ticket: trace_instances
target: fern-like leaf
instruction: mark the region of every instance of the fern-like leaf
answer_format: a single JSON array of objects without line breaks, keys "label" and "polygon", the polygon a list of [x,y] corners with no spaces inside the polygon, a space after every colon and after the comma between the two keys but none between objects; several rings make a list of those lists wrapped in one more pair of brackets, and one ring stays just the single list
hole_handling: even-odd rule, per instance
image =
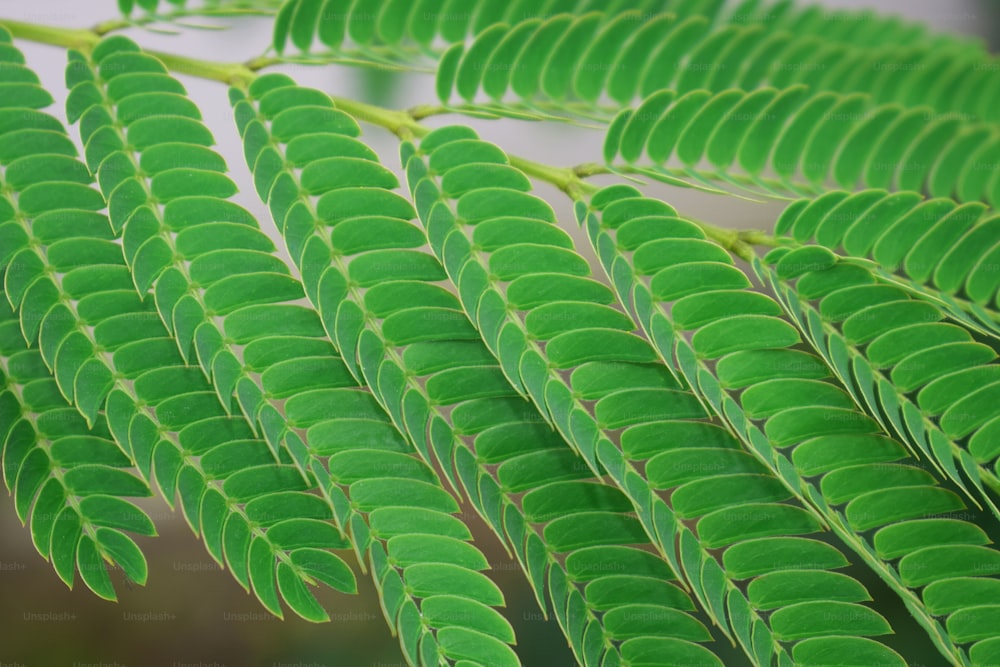
[{"label": "fern-like leaf", "polygon": [[[611,292],[589,277],[589,265],[574,251],[572,241],[554,226],[555,217],[545,203],[527,192],[530,187],[496,146],[483,142],[468,128],[452,126],[430,133],[417,149],[404,145],[408,177],[431,247],[444,263],[468,311],[476,305],[476,324],[498,359],[595,470],[605,469],[631,500],[648,533],[668,560],[684,573],[701,604],[727,633],[732,631],[748,655],[765,664],[790,658],[778,642],[814,638],[828,631],[856,638],[843,644],[893,662],[900,660],[892,651],[866,638],[890,631],[879,614],[856,603],[870,599],[859,583],[831,572],[801,572],[774,577],[771,568],[752,565],[756,549],[781,546],[820,570],[840,555],[820,549],[806,536],[819,532],[820,522],[792,500],[793,494],[748,455],[738,451],[738,441],[708,420],[702,405],[658,362],[655,350],[637,334],[630,316],[614,308]],[[842,610],[853,609],[852,623],[815,624],[810,612],[825,609],[826,623]],[[809,594],[764,602],[774,587],[809,588]],[[747,576],[759,597],[745,597],[736,582]],[[654,443],[669,439],[694,441],[664,451]],[[708,551],[725,547],[721,560]],[[491,175],[484,186],[477,185],[485,172]],[[671,492],[669,505],[657,492]],[[767,529],[752,517],[767,518]],[[683,522],[697,519],[694,531]]]},{"label": "fern-like leaf", "polygon": [[[762,88],[748,92],[736,89],[715,93],[699,89],[679,96],[668,90],[656,92],[636,109],[621,112],[607,131],[604,158],[611,165],[619,155],[628,163],[638,162],[645,153],[654,165],[646,174],[685,175],[700,181],[727,182],[768,194],[817,194],[827,192],[830,179],[849,190],[859,182],[870,188],[928,191],[935,197],[956,197],[960,202],[1000,202],[1000,172],[990,169],[1000,155],[1000,135],[995,125],[962,121],[953,117],[939,117],[929,107],[873,106],[867,96],[814,92],[801,85],[785,89]],[[663,166],[673,156],[685,165],[676,169]],[[705,160],[715,169],[704,172],[697,168]],[[764,175],[772,169],[777,179]]]},{"label": "fern-like leaf", "polygon": [[[791,325],[777,317],[781,311],[772,299],[749,289],[749,280],[728,261],[682,253],[662,253],[665,246],[706,238],[696,225],[664,211],[662,202],[642,198],[633,187],[614,186],[577,205],[577,213],[620,296],[634,308],[662,358],[678,371],[731,427],[753,454],[794,489],[799,489],[835,532],[895,590],[945,655],[958,662],[969,661],[962,645],[969,640],[963,625],[979,614],[980,599],[972,595],[954,598],[956,619],[942,626],[929,584],[941,579],[964,582],[966,577],[991,576],[976,564],[997,561],[986,534],[974,524],[959,518],[967,508],[958,496],[909,460],[905,446],[886,436],[878,423],[855,407],[844,390],[825,382],[833,373],[817,356],[795,349],[801,338]],[[986,651],[993,634],[976,635]],[[660,212],[645,215],[651,207]]]},{"label": "fern-like leaf", "polygon": [[891,45],[912,48],[947,48],[958,52],[982,55],[983,44],[951,35],[929,35],[925,26],[867,12],[823,10],[818,4],[799,8],[791,1],[766,2],[747,0],[733,7],[720,0],[613,0],[609,3],[590,0],[548,0],[543,2],[490,0],[422,0],[413,4],[397,0],[287,0],[283,5],[273,31],[273,46],[281,53],[291,44],[303,52],[309,52],[318,43],[333,50],[341,49],[347,42],[362,46],[386,47],[402,56],[407,47],[418,47],[426,52],[434,52],[440,43],[457,44],[502,24],[513,26],[525,20],[547,20],[558,16],[583,15],[598,11],[610,17],[634,10],[645,16],[664,14],[695,18],[707,26],[729,26],[758,25],[776,33],[814,37],[856,48]]},{"label": "fern-like leaf", "polygon": [[[455,93],[471,104],[482,91],[494,102],[475,107],[498,111],[512,105],[503,99],[512,92],[524,107],[603,115],[602,97],[604,93],[620,106],[630,104],[637,95],[646,98],[662,90],[674,90],[678,97],[697,90],[719,93],[730,88],[749,90],[807,85],[813,92],[868,93],[874,103],[931,106],[928,115],[953,114],[967,118],[996,121],[995,100],[1000,99],[1000,89],[989,75],[995,61],[977,50],[931,44],[905,47],[881,42],[864,47],[839,40],[835,30],[832,34],[804,29],[818,14],[815,7],[801,12],[802,24],[772,20],[744,11],[739,22],[716,24],[696,12],[651,14],[640,9],[619,13],[565,14],[544,19],[526,17],[511,25],[495,24],[478,34],[470,45],[456,43],[441,59],[436,77],[439,98],[447,103]],[[870,15],[839,16],[840,26],[854,22],[869,29]],[[936,84],[944,69],[950,73],[948,86]]]},{"label": "fern-like leaf", "polygon": [[[994,163],[1000,148],[1000,137],[992,124],[962,123],[953,118],[938,118],[926,107],[907,108],[896,105],[870,107],[867,96],[812,93],[802,86],[780,90],[768,88],[747,92],[734,89],[715,94],[697,90],[678,97],[668,90],[656,93],[637,109],[622,111],[609,128],[604,150],[605,160],[611,164],[620,154],[629,164],[640,160],[644,151],[656,166],[644,173],[684,174],[699,180],[727,182],[768,194],[814,194],[826,192],[830,181],[851,190],[859,181],[869,188],[927,189],[936,197],[955,197],[962,202],[995,202],[1000,196],[1000,181],[981,165]],[[673,156],[685,166],[675,169],[662,166]],[[696,168],[705,159],[715,170],[705,172]],[[778,178],[764,176],[770,168]]]},{"label": "fern-like leaf", "polygon": [[[3,20],[15,35],[68,49],[66,118],[79,126],[83,160],[58,119],[43,111],[54,99],[0,28],[0,472],[36,548],[70,587],[80,577],[98,596],[115,599],[108,566],[143,584],[147,563],[133,536],[157,532],[131,499],[158,489],[220,564],[273,615],[328,620],[313,586],[357,592],[348,550],[372,578],[388,625],[409,665],[518,667],[515,628],[460,504],[466,499],[520,565],[545,617],[554,616],[577,663],[590,666],[712,664],[738,646],[752,664],[900,664],[885,608],[847,568],[855,560],[884,581],[950,664],[973,665],[1000,661],[1000,550],[990,541],[1000,512],[1000,429],[998,222],[991,208],[1000,198],[997,59],[979,41],[942,35],[892,17],[771,0],[118,0],[119,16],[82,30]],[[426,127],[423,117],[449,114],[585,124],[605,133],[604,162],[563,169],[508,155],[466,126]],[[437,103],[396,111],[298,86],[288,75],[257,72],[285,63],[346,64],[386,71],[434,72]],[[582,180],[592,175],[652,180],[718,194],[792,199],[773,234],[739,233],[681,217],[672,206],[623,184],[601,189]],[[216,63],[145,50],[116,30],[223,27],[193,18],[272,16],[271,48],[244,63]],[[238,188],[197,106],[169,70],[225,82],[254,188],[274,219],[290,262],[236,198]],[[532,177],[565,191],[591,247],[582,254],[531,185]],[[366,121],[398,135],[406,188],[360,135]],[[595,276],[585,255],[594,253],[611,284]]]},{"label": "fern-like leaf", "polygon": [[137,12],[143,12],[153,15],[159,14],[164,7],[173,8],[173,12],[164,12],[168,17],[174,12],[181,13],[185,16],[198,15],[201,10],[210,15],[221,9],[229,10],[270,8],[277,9],[280,5],[282,0],[199,0],[195,2],[188,0],[117,0],[118,7],[121,13],[126,16],[133,15]]},{"label": "fern-like leaf", "polygon": [[[344,561],[326,549],[342,549],[347,546],[338,530],[321,516],[308,519],[286,515],[307,487],[292,465],[274,463],[264,443],[253,442],[248,427],[227,417],[200,372],[185,366],[154,310],[137,296],[106,217],[73,207],[95,202],[89,209],[103,209],[101,194],[89,188],[81,170],[87,170],[72,154],[46,153],[46,145],[63,145],[37,129],[66,137],[57,119],[30,108],[14,108],[20,122],[5,129],[32,155],[10,162],[15,174],[35,173],[35,179],[16,179],[10,186],[16,191],[22,242],[4,268],[10,301],[19,311],[21,329],[53,372],[58,389],[94,424],[107,412],[109,431],[145,480],[155,480],[168,502],[179,496],[185,519],[220,564],[224,557],[243,586],[251,583],[264,605],[280,617],[279,594],[304,617],[321,621],[327,616],[303,585],[316,579],[349,593],[355,590],[354,575]],[[246,451],[239,463],[213,461],[212,453],[238,440]],[[302,521],[312,522],[316,534],[306,546],[294,535]],[[128,545],[119,539],[101,551],[115,547],[128,556]],[[121,490],[109,484],[121,474],[104,473],[109,491]],[[30,171],[19,167],[27,159],[36,167]],[[265,451],[265,460],[251,453]],[[285,512],[287,521],[274,520]]]},{"label": "fern-like leaf", "polygon": [[50,561],[60,578],[72,589],[77,571],[88,588],[101,597],[115,601],[116,595],[104,563],[119,567],[131,581],[145,586],[147,571],[145,556],[125,531],[146,536],[156,535],[155,527],[145,512],[125,498],[151,496],[148,485],[132,472],[133,463],[112,440],[103,415],[90,425],[66,404],[36,349],[27,349],[18,320],[5,298],[0,304],[0,377],[6,382],[0,400],[3,477],[8,490],[13,493],[15,509],[22,524],[29,523],[32,541],[39,554]]},{"label": "fern-like leaf", "polygon": [[876,262],[872,268],[883,280],[894,283],[939,305],[952,317],[969,327],[995,338],[1000,336],[1000,231],[1000,218],[980,203],[970,202],[962,204],[946,198],[924,199],[912,192],[861,191],[854,193],[833,191],[813,200],[800,200],[789,205],[775,224],[775,232],[801,243],[816,243],[856,258],[867,258]]},{"label": "fern-like leaf", "polygon": [[[703,660],[710,654],[688,642],[709,639],[706,629],[682,612],[694,607],[668,580],[655,583],[672,603],[643,598],[640,608],[627,607],[624,599],[607,607],[601,592],[588,593],[581,585],[614,575],[614,561],[623,559],[640,569],[640,579],[620,582],[631,587],[675,576],[666,564],[639,550],[644,537],[640,523],[625,514],[632,506],[618,490],[595,482],[558,436],[545,428],[539,415],[512,390],[451,294],[434,284],[447,274],[433,256],[414,249],[426,242],[408,204],[393,219],[368,215],[364,206],[348,205],[350,196],[363,196],[371,202],[399,202],[392,190],[398,185],[351,133],[329,128],[301,138],[280,135],[283,118],[297,107],[282,103],[294,99],[302,105],[331,104],[323,92],[297,86],[284,75],[268,75],[251,84],[249,92],[231,91],[248,161],[273,214],[333,340],[352,358],[399,428],[429,457],[431,450],[454,485],[460,480],[477,511],[514,550],[544,610],[546,589],[559,621],[581,663],[594,664],[636,650],[623,615],[643,610],[658,617],[649,626],[684,642],[668,645]],[[384,280],[370,284],[369,267],[378,262]],[[608,614],[577,612],[586,600]],[[595,572],[586,576],[576,563],[587,563]],[[606,590],[613,578],[594,585],[596,591]]]},{"label": "fern-like leaf", "polygon": [[[983,486],[985,480],[994,494],[1000,493],[1000,485],[994,472],[999,454],[994,444],[992,421],[1000,421],[1000,407],[996,407],[996,390],[983,385],[982,379],[994,376],[1000,367],[993,363],[998,355],[992,347],[976,341],[965,328],[945,321],[945,314],[930,302],[910,297],[904,289],[880,282],[877,274],[856,263],[837,257],[824,248],[807,246],[797,250],[781,249],[754,263],[760,277],[771,284],[804,333],[862,405],[881,423],[884,430],[892,432],[935,465],[978,504],[982,499],[1000,519],[1000,510]],[[978,491],[967,490],[959,465]],[[968,435],[969,448],[958,444]]]},{"label": "fern-like leaf", "polygon": [[[449,590],[471,602],[430,601],[428,610],[479,605],[477,614],[500,638],[482,635],[482,649],[496,664],[516,664],[516,657],[504,642],[514,640],[508,623],[490,606],[504,603],[499,591],[478,571],[489,568],[484,556],[469,544],[467,533],[457,538],[430,534],[434,521],[385,536],[365,518],[381,508],[414,507],[446,523],[458,509],[426,464],[386,437],[384,417],[368,392],[355,384],[346,366],[322,340],[323,330],[314,311],[292,303],[304,296],[301,285],[269,251],[274,249],[249,215],[242,212],[242,225],[218,225],[219,211],[241,210],[224,199],[232,194],[221,158],[208,152],[219,172],[198,172],[189,161],[204,157],[211,138],[195,119],[171,115],[153,104],[162,87],[176,88],[174,80],[143,73],[155,65],[124,38],[110,38],[94,49],[92,70],[98,73],[127,63],[133,71],[122,76],[144,77],[118,105],[107,105],[73,106],[75,101],[93,98],[91,82],[76,83],[68,103],[85,128],[88,115],[97,114],[99,127],[84,135],[91,161],[111,199],[113,224],[123,229],[123,240],[135,274],[147,276],[139,291],[152,285],[163,320],[173,323],[178,341],[192,341],[201,365],[226,405],[235,397],[250,422],[259,426],[276,457],[290,456],[311,485],[313,476],[360,558],[369,557],[386,606],[386,615],[412,660],[441,651],[455,659],[467,658],[461,647],[470,640],[444,612],[429,628],[413,623],[421,598],[432,596],[434,589],[400,595],[404,577],[437,579],[449,572],[467,582],[468,590]],[[168,154],[133,140],[134,127],[143,124],[175,125],[180,131]],[[293,136],[307,131],[309,121],[323,120],[312,107],[303,114],[286,115],[278,126]],[[107,145],[136,147],[135,154],[102,150],[102,135],[113,138]],[[129,116],[120,109],[130,101],[143,106],[144,113]],[[113,125],[114,116],[132,121],[126,137]],[[149,177],[135,168],[152,162],[163,165]],[[342,114],[324,120],[350,127],[354,122]],[[114,101],[112,79],[105,94]]]}]

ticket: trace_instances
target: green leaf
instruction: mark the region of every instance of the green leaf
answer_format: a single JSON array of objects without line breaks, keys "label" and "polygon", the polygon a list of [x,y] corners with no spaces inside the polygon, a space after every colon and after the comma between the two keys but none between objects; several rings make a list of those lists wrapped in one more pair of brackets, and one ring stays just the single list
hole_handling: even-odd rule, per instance
[{"label": "green leaf", "polygon": [[26,520],[29,509],[37,493],[51,473],[52,463],[49,457],[43,449],[35,448],[30,451],[21,462],[17,470],[16,479],[14,484],[15,508],[22,523]]},{"label": "green leaf", "polygon": [[566,573],[576,581],[583,582],[595,580],[606,575],[608,570],[608,563],[618,563],[621,568],[615,571],[633,573],[637,576],[646,576],[661,579],[672,580],[676,578],[665,561],[657,555],[631,547],[617,546],[594,546],[576,550],[566,557]]},{"label": "green leaf", "polygon": [[684,593],[674,585],[654,578],[629,575],[610,575],[587,583],[585,596],[589,604],[593,605],[595,609],[602,610],[633,604],[656,604],[689,611],[694,609],[694,605]]},{"label": "green leaf", "polygon": [[83,536],[79,541],[76,556],[76,565],[85,584],[97,595],[105,600],[118,601],[112,585],[102,557],[99,551],[98,546],[90,536]]},{"label": "green leaf", "polygon": [[145,557],[133,541],[126,535],[110,528],[98,528],[95,535],[99,549],[107,554],[115,563],[121,567],[130,580],[141,585],[145,585],[148,572]]},{"label": "green leaf", "polygon": [[507,644],[515,644],[515,634],[509,623],[493,609],[481,603],[465,598],[448,595],[439,595],[426,598],[421,602],[421,612],[432,627],[440,628],[451,627],[465,627],[495,638]]},{"label": "green leaf", "polygon": [[77,546],[82,537],[80,516],[73,507],[64,507],[59,513],[54,523],[49,551],[53,566],[59,576],[68,586],[72,587],[76,565]]},{"label": "green leaf", "polygon": [[699,329],[691,341],[695,349],[703,358],[714,359],[736,351],[789,347],[798,343],[800,339],[798,334],[792,326],[785,322],[773,317],[757,315],[744,315],[721,319]]},{"label": "green leaf", "polygon": [[925,585],[942,578],[968,576],[993,576],[1000,568],[1000,558],[995,551],[983,546],[969,545],[934,545],[907,555],[900,561],[899,568],[900,576],[909,586],[916,587]]},{"label": "green leaf", "polygon": [[887,647],[872,640],[861,637],[816,637],[805,639],[795,644],[792,651],[795,662],[805,664],[835,664],[843,662],[855,662],[867,664],[893,665],[901,667],[907,663],[901,656]]},{"label": "green leaf", "polygon": [[125,530],[139,534],[153,536],[157,534],[154,524],[143,511],[132,503],[117,497],[105,495],[90,495],[81,499],[79,505],[80,512],[92,523],[109,528]]},{"label": "green leaf", "polygon": [[102,465],[79,465],[65,472],[63,478],[68,489],[76,495],[88,495],[96,493],[103,493],[121,496],[142,497],[152,495],[145,483],[133,475],[123,470],[112,468]]},{"label": "green leaf", "polygon": [[754,580],[749,584],[748,597],[754,608],[764,610],[775,609],[811,600],[834,600],[842,602],[862,602],[870,600],[869,594],[860,583],[844,575],[831,572],[811,570],[807,571],[796,571],[774,572]]},{"label": "green leaf", "polygon": [[474,663],[496,665],[500,667],[520,664],[517,656],[511,648],[501,641],[478,631],[462,627],[451,626],[439,629],[436,636],[444,654],[452,659],[465,659]]},{"label": "green leaf", "polygon": [[617,607],[607,612],[603,620],[606,628],[613,638],[622,640],[637,637],[668,634],[673,637],[696,642],[707,641],[710,637],[707,629],[699,622],[684,612],[655,604],[633,604]]},{"label": "green leaf", "polygon": [[346,593],[355,593],[357,589],[353,573],[344,561],[327,551],[309,548],[299,548],[291,553],[292,563],[306,575],[324,583],[334,589]]},{"label": "green leaf", "polygon": [[877,636],[892,633],[891,628],[884,618],[875,611],[857,604],[842,602],[803,602],[776,610],[771,616],[771,626],[777,638],[784,640],[830,635]]},{"label": "green leaf", "polygon": [[717,474],[763,473],[765,468],[751,456],[743,452],[729,449],[683,448],[661,454],[651,459],[647,465],[647,475],[650,482],[655,488],[668,489],[701,478],[707,470]]},{"label": "green leaf", "polygon": [[[786,500],[792,496],[777,478],[761,475],[729,475],[715,479],[703,479],[689,482],[676,490],[672,497],[673,507],[678,515],[685,518],[694,517],[723,508],[727,505],[739,502],[776,502]],[[725,490],[725,502],[720,497],[719,490]]]},{"label": "green leaf", "polygon": [[283,614],[280,604],[276,579],[276,558],[267,541],[262,537],[254,537],[250,543],[247,559],[249,570],[249,578],[255,595],[268,611],[279,618],[283,618]]},{"label": "green leaf", "polygon": [[224,557],[223,549],[224,531],[224,526],[229,507],[225,497],[220,491],[207,485],[206,492],[202,495],[199,510],[198,521],[207,550],[216,562],[222,565]]},{"label": "green leaf", "polygon": [[356,482],[351,485],[351,496],[360,511],[370,511],[382,506],[398,505],[406,507],[421,507],[449,513],[457,512],[458,508],[453,497],[438,486],[415,480],[383,479],[370,479]]},{"label": "green leaf", "polygon": [[277,584],[283,600],[301,617],[312,622],[323,622],[329,620],[329,617],[312,594],[306,587],[292,567],[282,561],[277,564]]},{"label": "green leaf", "polygon": [[504,598],[499,588],[488,578],[480,573],[451,564],[433,563],[411,565],[403,572],[407,586],[412,590],[414,595],[425,598],[437,595],[452,595],[477,601],[490,606],[504,606]]},{"label": "green leaf", "polygon": [[249,590],[250,585],[249,572],[249,557],[252,535],[246,520],[237,514],[230,514],[225,524],[223,536],[223,545],[226,562],[231,572],[244,589]]},{"label": "green leaf", "polygon": [[266,465],[247,468],[228,477],[223,484],[223,489],[227,496],[234,500],[245,501],[264,494],[284,490],[304,490],[308,487],[295,466]]},{"label": "green leaf", "polygon": [[621,650],[622,659],[633,665],[645,665],[662,664],[666,661],[684,664],[722,665],[723,663],[709,651],[703,647],[680,639],[661,637],[640,637],[628,640],[622,644]]},{"label": "green leaf", "polygon": [[[271,525],[267,532],[267,540],[277,548],[288,551],[305,547],[317,548],[343,549],[350,546],[332,523],[315,519],[299,518],[289,518]],[[274,516],[275,511],[272,507],[268,516]]]},{"label": "green leaf", "polygon": [[32,508],[30,523],[32,541],[36,549],[44,557],[48,558],[50,554],[50,544],[57,517],[65,505],[67,497],[64,487],[56,478],[50,478],[44,484],[38,494]]},{"label": "green leaf", "polygon": [[[877,494],[866,494],[855,499],[848,505],[847,516],[852,526],[859,530],[882,526],[893,521],[909,518],[914,518],[941,513],[960,510],[964,505],[957,495],[944,489],[929,487],[904,487],[887,490]],[[923,509],[915,514],[912,509],[913,505],[907,505],[910,509],[896,505],[902,503],[918,502]]]},{"label": "green leaf", "polygon": [[879,530],[874,536],[874,544],[880,556],[887,559],[893,559],[918,550],[924,547],[940,544],[955,544],[986,545],[989,539],[980,527],[969,523],[952,519],[935,518],[890,525]]},{"label": "green leaf", "polygon": [[819,530],[819,523],[813,516],[794,506],[775,504],[746,504],[735,510],[726,509],[718,510],[703,517],[698,523],[699,534],[703,543],[710,548],[728,545],[738,540],[780,535],[805,535]]}]

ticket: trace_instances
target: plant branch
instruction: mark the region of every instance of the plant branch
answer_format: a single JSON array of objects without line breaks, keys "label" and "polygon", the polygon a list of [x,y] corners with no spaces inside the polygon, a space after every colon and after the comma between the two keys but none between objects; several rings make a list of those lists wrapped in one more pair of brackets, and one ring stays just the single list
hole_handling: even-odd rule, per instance
[{"label": "plant branch", "polygon": [[141,28],[153,23],[163,22],[171,23],[178,19],[190,17],[223,18],[243,17],[248,16],[271,17],[276,15],[278,9],[254,8],[216,8],[206,7],[197,9],[187,9],[179,8],[163,14],[155,13],[149,13],[134,17],[112,19],[98,23],[92,27],[91,31],[99,36],[103,36],[116,31],[136,27]]},{"label": "plant branch", "polygon": [[414,118],[418,120],[436,115],[453,114],[469,117],[490,119],[509,118],[518,120],[539,121],[551,121],[563,123],[587,129],[605,129],[603,122],[599,124],[560,114],[561,108],[554,108],[550,111],[541,104],[526,105],[467,103],[465,104],[428,104],[416,105],[408,110]]},{"label": "plant branch", "polygon": [[[169,69],[178,73],[221,82],[231,85],[246,85],[257,75],[247,66],[237,63],[217,63],[148,49],[147,53],[157,58]],[[66,48],[73,48],[89,53],[101,39],[101,35],[93,30],[52,27],[0,18],[0,24],[8,29],[14,37]]]},{"label": "plant branch", "polygon": [[244,87],[250,83],[257,75],[252,69],[241,63],[215,63],[204,60],[155,51],[145,51],[160,60],[171,71],[200,78],[218,81],[233,86]]},{"label": "plant branch", "polygon": [[0,18],[0,26],[4,27],[16,38],[67,48],[77,49],[89,52],[101,39],[100,35],[91,30],[55,27]]},{"label": "plant branch", "polygon": [[430,133],[431,129],[419,123],[406,111],[393,110],[351,99],[335,96],[331,96],[337,107],[351,115],[358,120],[385,128],[400,138],[406,140],[423,137]]},{"label": "plant branch", "polygon": [[275,55],[255,57],[245,63],[248,68],[255,71],[282,64],[296,64],[309,66],[328,65],[345,65],[392,71],[403,72],[432,73],[431,70],[412,66],[370,59],[361,56],[343,55],[338,56],[308,55],[304,54],[299,56]]},{"label": "plant branch", "polygon": [[513,155],[509,155],[511,164],[525,173],[555,186],[575,200],[594,194],[598,191],[600,187],[580,179],[571,168],[560,168],[547,165]]},{"label": "plant branch", "polygon": [[[425,137],[432,129],[420,123],[418,119],[442,112],[444,108],[426,105],[407,110],[394,110],[343,97],[331,96],[337,107],[363,122],[382,127],[404,140]],[[149,54],[157,58],[169,69],[175,72],[224,83],[245,89],[257,77],[257,70],[285,61],[278,57],[259,57],[244,63],[218,63],[150,50]],[[581,165],[574,168],[553,166],[509,154],[511,165],[530,176],[553,185],[576,201],[596,194],[600,187],[584,180],[589,176],[614,172],[604,165],[594,163]],[[0,24],[6,25],[15,37],[65,47],[90,51],[101,38],[96,30],[79,30],[50,27],[0,19]],[[780,240],[763,232],[731,230],[696,221],[708,236],[736,255],[748,261],[753,257],[752,245],[776,246],[781,244]]]}]

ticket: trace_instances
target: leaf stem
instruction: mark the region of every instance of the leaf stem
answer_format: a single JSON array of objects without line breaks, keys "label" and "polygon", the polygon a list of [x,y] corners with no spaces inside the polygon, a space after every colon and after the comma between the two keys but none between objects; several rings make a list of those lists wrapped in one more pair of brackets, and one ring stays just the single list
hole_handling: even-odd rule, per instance
[{"label": "leaf stem", "polygon": [[[220,82],[245,89],[257,76],[257,70],[287,61],[281,57],[261,56],[242,63],[217,63],[174,54],[148,50],[149,54],[157,58],[169,69],[178,73]],[[343,97],[330,96],[338,107],[358,120],[385,128],[404,140],[424,137],[432,130],[418,121],[422,118],[444,112],[445,107],[424,105],[407,110],[394,110]],[[600,187],[584,180],[589,176],[614,172],[606,166],[595,163],[580,165],[576,167],[557,167],[509,154],[511,165],[530,176],[553,185],[575,201],[596,194]],[[88,30],[60,28],[0,19],[0,23],[8,28],[14,37],[69,48],[74,48],[89,52],[101,39],[99,28],[106,32],[115,28],[110,23]],[[698,222],[704,232],[734,254],[749,261],[753,256],[752,245],[776,246],[781,244],[780,240],[760,231],[739,231],[717,227],[703,222]],[[346,63],[373,66],[378,63],[346,59]]]},{"label": "leaf stem", "polygon": [[584,181],[570,168],[555,167],[513,155],[509,155],[511,165],[529,175],[554,185],[573,199],[577,200],[594,194],[600,190],[599,186]]},{"label": "leaf stem", "polygon": [[173,54],[148,50],[147,53],[157,58],[171,71],[200,78],[213,80],[239,87],[246,87],[257,75],[252,69],[241,63],[215,63],[199,59],[190,58]]},{"label": "leaf stem", "polygon": [[254,58],[244,63],[248,68],[255,71],[282,64],[296,64],[310,66],[333,65],[345,65],[363,67],[380,70],[403,72],[431,73],[429,70],[411,66],[386,62],[348,55],[333,56],[313,55],[290,56],[284,55],[268,55]]},{"label": "leaf stem", "polygon": [[194,17],[224,18],[250,16],[272,17],[277,13],[277,9],[255,8],[250,7],[244,8],[203,7],[194,9],[186,9],[180,8],[163,14],[149,13],[134,17],[125,17],[112,19],[98,23],[91,28],[92,32],[99,36],[103,36],[116,31],[136,27],[141,28],[153,23],[164,22],[170,23],[183,18]]},{"label": "leaf stem", "polygon": [[354,117],[358,120],[385,128],[402,139],[420,138],[430,133],[431,129],[419,123],[407,111],[392,110],[356,100],[330,95],[336,106]]},{"label": "leaf stem", "polygon": [[0,18],[0,24],[4,27],[16,38],[57,46],[88,51],[94,47],[101,39],[100,35],[91,30],[83,29],[74,29],[49,26]]}]

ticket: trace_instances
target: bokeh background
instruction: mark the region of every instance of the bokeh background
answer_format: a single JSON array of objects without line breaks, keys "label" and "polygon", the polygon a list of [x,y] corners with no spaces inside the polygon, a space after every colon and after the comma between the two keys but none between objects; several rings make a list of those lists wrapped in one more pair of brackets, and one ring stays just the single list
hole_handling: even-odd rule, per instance
[{"label": "bokeh background", "polygon": [[[28,530],[20,525],[8,494],[0,493],[0,667],[189,667],[265,665],[271,667],[403,667],[396,639],[390,635],[370,579],[359,575],[359,596],[343,596],[327,591],[320,594],[333,622],[315,626],[290,614],[283,622],[271,616],[206,554],[181,517],[157,497],[143,503],[159,529],[159,537],[138,540],[151,566],[148,585],[128,587],[122,573],[113,573],[120,600],[117,604],[100,601],[81,584],[69,591],[31,545]],[[506,594],[508,615],[519,637],[518,653],[527,667],[561,667],[575,664],[554,621],[543,618],[518,567],[469,507],[464,517],[493,566],[492,575]],[[426,122],[433,126],[456,122],[467,123],[511,153],[565,167],[600,159],[601,132],[562,125],[437,117]],[[833,8],[867,8],[929,22],[936,30],[974,34],[989,42],[992,52],[1000,50],[1000,3],[989,0],[830,0],[820,3]],[[303,84],[396,108],[435,102],[431,77],[364,72],[341,67],[282,67]],[[125,32],[147,47],[217,61],[242,61],[262,53],[270,41],[270,21],[263,18],[227,22],[231,27],[224,31],[187,30],[177,37],[136,30]],[[223,85],[180,76],[212,130],[236,180],[244,190],[238,201],[256,214],[266,230],[274,232],[270,216],[253,191]],[[722,226],[769,228],[781,207],[663,187],[659,192],[681,211]],[[0,0],[0,24],[4,18],[70,27],[86,27],[117,16],[116,0]],[[58,115],[65,99],[63,76],[65,50],[21,41],[18,45],[56,99]],[[942,664],[917,628],[900,624],[895,644],[919,666]],[[365,127],[365,139],[379,152],[387,166],[398,170],[398,141],[380,129]],[[568,200],[552,188],[541,184],[538,192],[550,200],[569,230],[574,226]],[[892,595],[876,580],[865,577],[876,599],[893,605]],[[734,651],[731,664],[745,664]],[[906,612],[896,602],[897,620]]]}]

